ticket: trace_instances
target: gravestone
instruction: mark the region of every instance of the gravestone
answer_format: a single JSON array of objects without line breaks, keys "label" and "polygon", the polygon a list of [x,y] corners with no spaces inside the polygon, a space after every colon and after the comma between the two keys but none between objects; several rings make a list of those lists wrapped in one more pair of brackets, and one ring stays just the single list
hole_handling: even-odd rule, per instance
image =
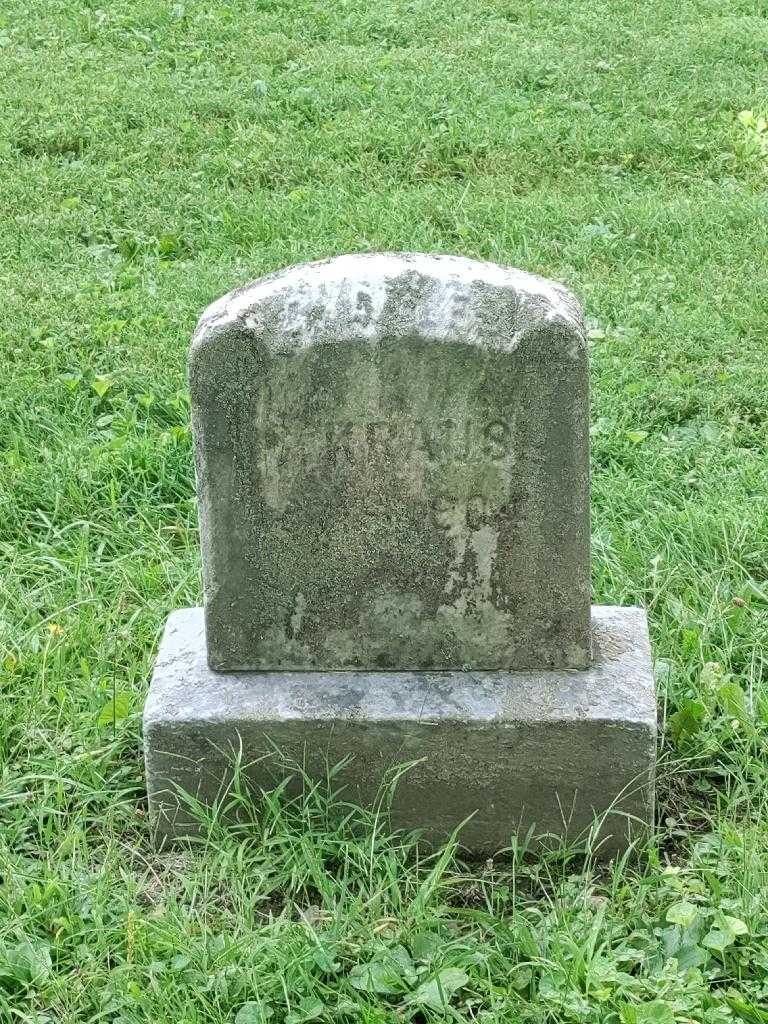
[{"label": "gravestone", "polygon": [[630,821],[650,822],[655,741],[655,707],[645,616],[640,610],[589,607],[588,365],[581,311],[575,299],[559,285],[519,271],[451,256],[367,253],[294,267],[227,295],[203,313],[193,340],[189,365],[206,606],[172,614],[162,642],[145,711],[145,737],[150,803],[161,841],[194,830],[178,790],[212,801],[232,772],[228,762],[238,752],[256,788],[276,782],[267,752],[276,747],[317,773],[348,757],[348,797],[371,803],[388,768],[418,761],[401,779],[393,808],[395,824],[423,828],[437,839],[469,815],[462,839],[474,853],[494,852],[522,830],[573,836],[615,805],[604,849],[621,850],[631,835]]},{"label": "gravestone", "polygon": [[578,307],[566,291],[548,282],[501,268],[448,257],[350,256],[277,274],[224,299],[205,313],[191,346],[190,375],[205,570],[208,659],[213,669],[468,669],[588,666],[590,638],[587,360]]}]

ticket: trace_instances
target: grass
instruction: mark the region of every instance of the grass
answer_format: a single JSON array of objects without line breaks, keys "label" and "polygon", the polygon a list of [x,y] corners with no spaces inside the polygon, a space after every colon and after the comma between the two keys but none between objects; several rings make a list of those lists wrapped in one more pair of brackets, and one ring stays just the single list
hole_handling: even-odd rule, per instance
[{"label": "grass", "polygon": [[[768,486],[766,397],[768,148],[765,131],[768,10],[765,0],[628,2],[493,0],[234,0],[227,2],[7,0],[0,12],[0,277],[3,299],[0,315],[0,666],[0,1020],[11,1022],[259,1022],[440,1020],[633,1023],[768,1021]],[[583,297],[592,323],[594,599],[649,608],[664,729],[657,834],[637,862],[601,867],[569,850],[466,866],[454,843],[430,860],[411,837],[390,835],[383,818],[349,808],[343,825],[333,822],[331,786],[311,787],[295,801],[276,791],[241,833],[226,833],[212,817],[204,845],[159,857],[150,846],[140,748],[140,711],[159,631],[170,609],[201,600],[184,360],[192,325],[205,304],[239,283],[292,262],[365,248],[448,251],[510,263],[564,281]]]}]

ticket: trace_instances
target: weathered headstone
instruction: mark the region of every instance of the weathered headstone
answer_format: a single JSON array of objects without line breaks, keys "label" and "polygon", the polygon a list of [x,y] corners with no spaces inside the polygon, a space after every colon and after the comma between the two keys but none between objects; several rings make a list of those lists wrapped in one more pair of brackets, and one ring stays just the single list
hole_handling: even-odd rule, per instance
[{"label": "weathered headstone", "polygon": [[366,255],[301,266],[265,279],[218,302],[203,315],[192,344],[190,374],[205,570],[208,655],[212,669],[399,669],[587,667],[590,655],[588,429],[588,377],[586,349],[578,307],[567,291],[544,280],[495,266],[446,256]]},{"label": "weathered headstone", "polygon": [[[589,609],[588,360],[580,309],[571,294],[547,280],[495,265],[446,256],[372,253],[289,268],[228,295],[204,312],[192,343],[190,372],[205,586],[205,633],[199,609],[172,615],[158,659],[145,718],[150,797],[162,835],[175,836],[188,826],[170,792],[177,785],[209,798],[228,773],[220,751],[238,749],[261,764],[270,743],[299,755],[305,745],[319,763],[355,754],[348,773],[357,799],[371,799],[387,765],[424,758],[400,783],[398,822],[442,833],[476,810],[464,838],[477,851],[505,845],[520,827],[563,833],[563,806],[572,803],[570,833],[623,792],[622,809],[647,822],[651,805],[655,713],[644,617],[637,609]],[[263,766],[251,774],[264,783]]]}]

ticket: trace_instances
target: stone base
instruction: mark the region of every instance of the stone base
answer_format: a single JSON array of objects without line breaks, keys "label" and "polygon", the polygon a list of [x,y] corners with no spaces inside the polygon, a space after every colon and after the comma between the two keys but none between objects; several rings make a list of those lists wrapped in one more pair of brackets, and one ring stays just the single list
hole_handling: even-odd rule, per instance
[{"label": "stone base", "polygon": [[441,842],[466,818],[459,840],[471,855],[491,855],[531,832],[580,840],[600,816],[599,855],[614,856],[652,824],[656,729],[656,704],[645,613],[639,608],[593,607],[594,665],[588,670],[445,672],[214,672],[207,666],[203,613],[200,607],[172,612],[162,640],[144,713],[144,740],[150,809],[160,844],[195,833],[197,825],[178,796],[181,789],[208,803],[216,800],[231,777],[231,761],[239,756],[247,777],[257,790],[271,788],[288,773],[274,753],[304,765],[310,777],[324,777],[328,767],[350,759],[338,778],[346,800],[371,806],[389,770],[405,763],[416,762],[400,779],[392,807],[392,827],[424,829],[428,839]]}]

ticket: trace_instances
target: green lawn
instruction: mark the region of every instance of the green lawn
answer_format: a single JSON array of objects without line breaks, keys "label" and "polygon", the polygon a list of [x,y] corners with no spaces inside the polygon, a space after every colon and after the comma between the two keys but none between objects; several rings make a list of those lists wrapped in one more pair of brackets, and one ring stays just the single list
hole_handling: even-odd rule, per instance
[{"label": "green lawn", "polygon": [[[0,11],[0,647],[0,1022],[300,1023],[307,1020],[654,1023],[768,1021],[768,464],[768,135],[758,119],[768,111],[768,5],[765,0],[324,0],[6,0]],[[159,632],[170,609],[200,601],[200,565],[191,462],[184,357],[196,316],[209,301],[250,278],[297,261],[365,248],[446,251],[505,262],[564,281],[583,297],[590,318],[593,389],[594,591],[597,602],[642,604],[649,608],[663,721],[658,834],[636,863],[601,868],[565,851],[468,866],[451,846],[441,859],[419,859],[412,837],[388,837],[385,822],[360,813],[335,826],[322,789],[291,805],[275,793],[244,838],[212,827],[206,848],[158,856],[150,845],[140,744],[140,712]]]}]

